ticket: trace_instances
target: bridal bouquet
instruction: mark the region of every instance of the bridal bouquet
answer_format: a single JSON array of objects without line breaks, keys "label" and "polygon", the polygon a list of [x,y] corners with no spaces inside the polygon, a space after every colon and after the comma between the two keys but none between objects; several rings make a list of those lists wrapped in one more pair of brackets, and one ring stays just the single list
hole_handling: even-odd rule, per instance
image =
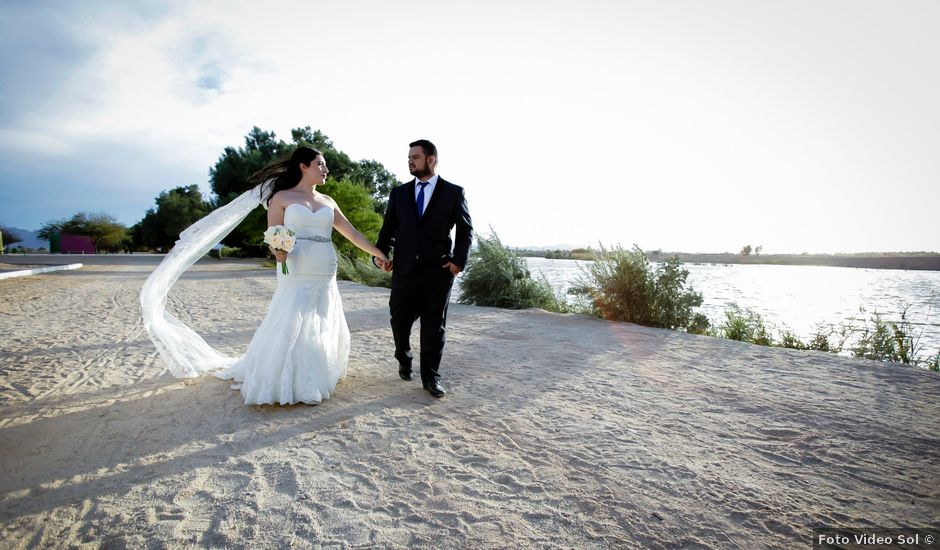
[{"label": "bridal bouquet", "polygon": [[[263,242],[275,249],[279,249],[284,251],[290,253],[294,247],[296,242],[295,232],[283,225],[275,225],[267,228],[264,234]],[[282,273],[286,275],[288,272],[286,261],[282,263]]]}]

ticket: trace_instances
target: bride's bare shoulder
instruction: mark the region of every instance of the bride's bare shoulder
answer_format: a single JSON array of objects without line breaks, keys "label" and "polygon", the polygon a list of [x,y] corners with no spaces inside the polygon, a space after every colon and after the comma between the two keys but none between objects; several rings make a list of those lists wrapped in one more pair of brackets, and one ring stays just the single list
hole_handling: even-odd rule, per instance
[{"label": "bride's bare shoulder", "polygon": [[333,198],[323,193],[318,192],[319,198],[321,198],[324,203],[335,209],[337,206],[337,204]]},{"label": "bride's bare shoulder", "polygon": [[280,190],[273,194],[270,200],[269,204],[269,208],[273,207],[277,207],[282,209],[286,207],[290,202],[291,198],[291,190]]}]

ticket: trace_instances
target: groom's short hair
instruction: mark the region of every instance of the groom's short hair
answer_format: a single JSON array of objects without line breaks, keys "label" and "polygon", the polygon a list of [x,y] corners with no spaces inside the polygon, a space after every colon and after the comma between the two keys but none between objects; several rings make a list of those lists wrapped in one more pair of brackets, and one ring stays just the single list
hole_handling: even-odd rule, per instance
[{"label": "groom's short hair", "polygon": [[433,143],[428,140],[424,139],[420,139],[409,144],[409,147],[421,147],[424,152],[426,156],[437,156],[437,148]]}]

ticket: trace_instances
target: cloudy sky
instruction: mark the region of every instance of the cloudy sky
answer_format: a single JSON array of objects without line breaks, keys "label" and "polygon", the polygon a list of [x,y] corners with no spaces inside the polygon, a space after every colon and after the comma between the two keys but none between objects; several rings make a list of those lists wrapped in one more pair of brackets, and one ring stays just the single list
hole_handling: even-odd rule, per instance
[{"label": "cloudy sky", "polygon": [[324,132],[351,157],[375,159],[405,179],[407,143],[422,136],[437,142],[442,176],[465,187],[476,226],[515,246],[619,244],[678,251],[737,251],[745,244],[762,244],[766,252],[940,250],[937,222],[940,202],[940,3],[935,0],[541,1],[154,2],[62,2],[0,0],[0,224],[30,229],[80,211],[105,211],[130,226],[141,218],[161,190],[197,183],[208,193],[208,171],[227,145],[240,146],[253,125],[289,139],[289,128],[309,125]]}]

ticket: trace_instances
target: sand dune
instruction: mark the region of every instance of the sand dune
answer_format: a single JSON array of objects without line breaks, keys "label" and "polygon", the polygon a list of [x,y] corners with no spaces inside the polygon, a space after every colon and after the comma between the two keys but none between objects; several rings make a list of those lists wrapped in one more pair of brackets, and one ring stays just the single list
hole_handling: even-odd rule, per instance
[{"label": "sand dune", "polygon": [[[386,290],[339,283],[353,337],[350,371],[331,399],[318,406],[246,407],[227,382],[210,377],[182,380],[169,376],[141,325],[137,292],[155,261],[103,257],[79,270],[0,281],[0,539],[3,547],[127,546],[296,547],[591,548],[809,548],[813,526],[940,526],[940,375],[911,368],[849,359],[821,353],[774,349],[570,315],[452,306],[443,371],[450,394],[440,401],[430,397],[417,382],[401,382],[392,359]],[[245,348],[274,288],[273,273],[248,262],[212,261],[198,263],[174,288],[169,307],[220,349],[235,355]]]}]

